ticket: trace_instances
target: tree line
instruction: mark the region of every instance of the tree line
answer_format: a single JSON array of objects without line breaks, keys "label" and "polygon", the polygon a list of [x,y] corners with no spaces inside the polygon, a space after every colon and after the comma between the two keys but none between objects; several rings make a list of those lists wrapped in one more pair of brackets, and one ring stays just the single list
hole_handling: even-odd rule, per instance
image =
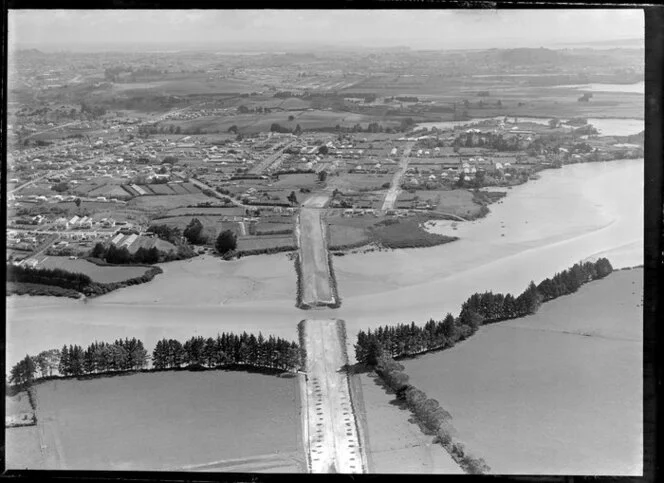
[{"label": "tree line", "polygon": [[448,348],[470,336],[483,324],[522,317],[536,312],[541,303],[576,291],[582,285],[592,280],[602,279],[614,270],[607,258],[601,258],[594,262],[578,263],[570,268],[544,280],[537,286],[533,282],[518,296],[499,294],[489,292],[472,294],[462,305],[460,313],[456,319],[450,312],[440,321],[430,320],[423,326],[418,326],[414,323],[380,327],[374,331],[359,331],[355,347],[357,361],[374,366],[381,356],[397,357],[413,355],[428,351]]},{"label": "tree line", "polygon": [[297,343],[269,335],[266,339],[260,332],[257,336],[244,332],[240,335],[224,332],[215,338],[193,337],[183,344],[173,339],[163,339],[158,341],[152,355],[153,368],[158,369],[176,368],[189,365],[212,367],[228,365],[242,365],[294,371],[300,367],[300,355]]},{"label": "tree line", "polygon": [[271,335],[266,338],[260,332],[257,336],[244,332],[240,335],[232,333],[222,333],[215,338],[193,337],[183,344],[175,339],[163,339],[157,342],[151,356],[145,348],[142,341],[136,338],[119,339],[111,343],[95,341],[86,348],[78,345],[64,345],[61,350],[53,349],[42,352],[36,356],[27,356],[10,369],[9,383],[19,386],[28,386],[34,381],[37,374],[44,378],[53,376],[53,372],[57,370],[61,376],[80,376],[114,372],[126,372],[146,369],[151,361],[153,369],[159,370],[192,367],[202,367],[215,368],[227,366],[240,365],[250,368],[266,368],[278,370],[297,371],[301,366],[301,358],[298,344]]},{"label": "tree line", "polygon": [[34,268],[26,266],[19,266],[7,264],[7,282],[26,283],[30,283],[46,285],[52,285],[75,290],[81,292],[87,287],[92,284],[92,279],[88,276],[84,274],[71,272],[57,268],[49,269]]},{"label": "tree line", "polygon": [[402,402],[411,412],[425,434],[435,435],[434,443],[441,444],[454,460],[463,468],[466,473],[475,474],[487,473],[490,469],[484,460],[471,455],[462,443],[454,442],[447,423],[452,418],[450,414],[442,408],[436,399],[430,398],[422,391],[409,383],[409,376],[403,372],[404,367],[387,354],[381,354],[372,366],[387,387],[395,393],[398,400]]},{"label": "tree line", "polygon": [[100,343],[96,341],[88,346],[85,350],[79,345],[64,345],[60,352],[60,359],[58,369],[62,376],[77,376],[96,373],[138,370],[147,366],[147,353],[141,341],[135,338],[130,339],[126,338],[117,340],[111,344],[103,342]]},{"label": "tree line", "polygon": [[160,259],[160,251],[155,247],[148,249],[140,246],[133,254],[125,247],[118,247],[113,244],[107,246],[98,241],[90,252],[90,257],[101,259],[110,264],[151,264],[158,263]]}]

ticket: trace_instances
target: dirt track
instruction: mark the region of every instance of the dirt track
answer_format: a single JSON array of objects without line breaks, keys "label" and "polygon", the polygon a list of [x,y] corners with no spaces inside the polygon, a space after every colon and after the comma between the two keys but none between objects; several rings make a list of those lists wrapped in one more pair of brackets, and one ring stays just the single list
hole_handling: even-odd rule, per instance
[{"label": "dirt track", "polygon": [[300,281],[302,294],[302,303],[312,307],[333,304],[335,300],[332,287],[324,229],[321,219],[321,212],[316,209],[303,208],[300,212],[297,230],[301,268],[301,277]]},{"label": "dirt track", "polygon": [[344,322],[334,319],[325,320],[305,320],[305,344],[307,356],[306,368],[307,372],[306,383],[306,420],[308,440],[305,444],[310,457],[310,472],[315,473],[361,473],[366,471],[366,463],[358,436],[358,431],[351,401],[348,376],[344,369],[348,361],[339,332],[345,330]]}]

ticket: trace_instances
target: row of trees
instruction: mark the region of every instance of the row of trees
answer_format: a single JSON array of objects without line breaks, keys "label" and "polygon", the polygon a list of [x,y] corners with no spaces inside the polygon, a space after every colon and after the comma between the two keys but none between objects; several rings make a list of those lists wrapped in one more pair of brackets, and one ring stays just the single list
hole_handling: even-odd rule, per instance
[{"label": "row of trees", "polygon": [[85,350],[79,345],[64,345],[60,352],[60,359],[58,369],[61,375],[68,376],[74,376],[113,371],[126,371],[142,369],[147,366],[148,355],[141,341],[135,338],[130,339],[126,338],[124,340],[120,339],[111,344],[103,342],[95,342],[91,344]]},{"label": "row of trees", "polygon": [[7,268],[7,282],[30,283],[46,285],[52,285],[72,289],[78,291],[83,291],[85,287],[89,286],[92,282],[90,277],[81,273],[75,273],[56,268],[52,269],[33,268],[26,266],[16,266],[8,263]]},{"label": "row of trees", "polygon": [[538,285],[531,283],[524,293],[515,298],[510,294],[505,295],[489,292],[473,294],[462,306],[461,315],[474,313],[480,316],[484,323],[489,323],[521,317],[536,312],[540,304],[558,297],[576,292],[584,283],[603,278],[612,272],[613,268],[607,258],[601,258],[594,262],[577,263],[570,268],[556,274],[552,277],[544,280]]},{"label": "row of trees", "polygon": [[240,335],[229,333],[223,333],[215,338],[193,337],[183,344],[173,339],[163,339],[158,342],[152,354],[153,365],[155,369],[177,368],[190,365],[213,367],[236,364],[287,370],[297,370],[300,366],[300,356],[298,347],[296,343],[272,336],[265,338],[260,332],[258,336],[244,332]]},{"label": "row of trees", "polygon": [[426,394],[409,383],[409,376],[403,372],[404,367],[386,354],[382,354],[372,366],[382,380],[410,410],[426,434],[435,435],[434,443],[439,443],[467,473],[474,474],[487,473],[490,469],[482,458],[476,458],[469,454],[465,447],[460,443],[453,442],[446,422],[451,419],[451,415],[441,407],[436,399],[428,398]]},{"label": "row of trees", "polygon": [[483,324],[516,318],[535,313],[543,302],[557,297],[575,292],[582,284],[607,276],[613,269],[607,258],[600,258],[595,262],[577,263],[571,268],[546,279],[536,286],[533,281],[519,296],[496,294],[489,292],[472,294],[464,303],[457,318],[448,313],[443,320],[437,321],[431,319],[423,326],[418,326],[414,323],[380,327],[376,331],[359,332],[355,347],[357,361],[374,366],[382,356],[395,357],[418,354],[427,351],[447,348],[470,336]]},{"label": "row of trees", "polygon": [[99,241],[93,248],[90,254],[91,257],[101,259],[111,264],[152,264],[160,262],[160,251],[155,247],[149,248],[139,247],[133,254],[125,247],[118,247],[113,244],[107,246]]},{"label": "row of trees", "polygon": [[[242,334],[224,333],[214,338],[192,337],[183,344],[174,339],[164,339],[157,342],[152,354],[152,365],[154,369],[164,369],[197,366],[217,367],[228,365],[241,365],[282,370],[296,371],[300,368],[301,360],[298,344],[272,336],[264,337],[260,332],[258,336],[244,332]],[[61,350],[55,349],[42,352],[36,356],[27,356],[10,369],[9,383],[19,386],[30,386],[38,373],[43,377],[51,377],[56,370],[63,376],[80,376],[92,374],[141,370],[147,367],[150,357],[141,340],[134,338],[125,338],[109,343],[95,341],[85,349],[78,345],[64,345]]]}]

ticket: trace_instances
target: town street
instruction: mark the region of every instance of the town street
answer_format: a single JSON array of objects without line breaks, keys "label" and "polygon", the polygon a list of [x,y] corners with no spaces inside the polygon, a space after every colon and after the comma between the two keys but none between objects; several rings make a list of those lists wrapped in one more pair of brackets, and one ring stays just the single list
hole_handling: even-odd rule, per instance
[{"label": "town street", "polygon": [[400,182],[408,167],[410,153],[415,143],[410,142],[406,144],[401,160],[399,168],[395,174],[387,193],[381,210],[384,212],[393,208],[400,190]]}]

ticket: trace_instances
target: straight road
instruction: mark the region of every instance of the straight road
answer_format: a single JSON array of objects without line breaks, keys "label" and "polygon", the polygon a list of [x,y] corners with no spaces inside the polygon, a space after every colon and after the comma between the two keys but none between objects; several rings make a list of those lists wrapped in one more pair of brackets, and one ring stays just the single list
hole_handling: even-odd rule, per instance
[{"label": "straight road", "polygon": [[271,166],[274,162],[278,160],[283,153],[294,141],[291,141],[259,163],[250,170],[250,173],[255,174],[261,174]]},{"label": "straight road", "polygon": [[296,228],[299,250],[301,276],[300,281],[300,288],[302,295],[302,303],[312,307],[332,304],[336,301],[333,293],[324,228],[321,218],[321,210],[309,208],[302,208],[298,216],[298,222]]},{"label": "straight road", "polygon": [[202,182],[194,178],[190,178],[189,182],[203,190],[205,189],[210,190],[215,193],[215,197],[223,200],[225,199],[229,199],[231,203],[239,207],[247,208],[241,202],[228,195],[225,195],[217,192],[216,190]]},{"label": "straight road", "polygon": [[400,190],[400,186],[401,180],[405,173],[408,167],[410,153],[414,145],[413,141],[406,144],[401,160],[399,168],[392,179],[391,185],[386,195],[382,208],[383,212],[393,208]]},{"label": "straight road", "polygon": [[348,362],[343,341],[339,334],[345,333],[345,326],[342,320],[331,319],[325,320],[305,320],[304,325],[304,333],[306,353],[306,407],[303,414],[306,419],[308,438],[306,444],[312,473],[362,473],[366,471],[366,462],[359,437],[350,396],[348,375],[343,368]]}]

